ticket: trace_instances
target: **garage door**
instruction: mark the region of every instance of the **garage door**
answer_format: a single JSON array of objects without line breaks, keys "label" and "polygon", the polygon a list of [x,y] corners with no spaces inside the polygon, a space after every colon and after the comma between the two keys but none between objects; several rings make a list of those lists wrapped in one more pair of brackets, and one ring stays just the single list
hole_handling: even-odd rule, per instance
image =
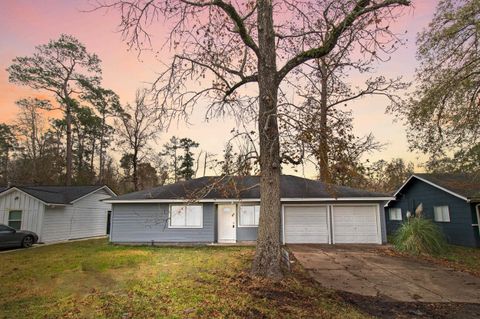
[{"label": "garage door", "polygon": [[380,243],[379,235],[379,228],[377,218],[377,206],[340,206],[334,205],[332,208],[333,242],[334,243]]},{"label": "garage door", "polygon": [[327,206],[284,206],[285,243],[329,243],[329,231],[327,213]]}]

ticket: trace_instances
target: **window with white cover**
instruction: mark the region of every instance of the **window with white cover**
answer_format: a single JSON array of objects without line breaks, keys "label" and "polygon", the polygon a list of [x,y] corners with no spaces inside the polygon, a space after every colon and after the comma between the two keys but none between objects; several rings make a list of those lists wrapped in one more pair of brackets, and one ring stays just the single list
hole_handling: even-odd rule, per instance
[{"label": "window with white cover", "polygon": [[434,220],[438,222],[450,222],[449,206],[435,206],[434,209]]},{"label": "window with white cover", "polygon": [[239,227],[257,227],[259,223],[260,207],[259,205],[242,205],[241,207],[240,205],[239,223]]},{"label": "window with white cover", "polygon": [[9,212],[8,226],[17,230],[19,230],[21,229],[22,217],[22,211],[20,210],[13,210]]},{"label": "window with white cover", "polygon": [[402,219],[402,215],[401,208],[389,208],[389,219],[392,220],[396,220],[401,221]]},{"label": "window with white cover", "polygon": [[169,228],[203,228],[203,205],[172,205],[170,208]]}]

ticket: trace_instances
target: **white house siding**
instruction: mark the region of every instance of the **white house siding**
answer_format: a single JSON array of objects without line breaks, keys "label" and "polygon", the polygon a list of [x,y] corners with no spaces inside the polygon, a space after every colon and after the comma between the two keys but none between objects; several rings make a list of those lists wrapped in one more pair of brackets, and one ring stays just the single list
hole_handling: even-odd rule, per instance
[{"label": "white house siding", "polygon": [[111,209],[111,204],[104,203],[101,200],[112,197],[103,190],[100,190],[79,200],[72,205],[64,207],[47,207],[45,212],[43,238],[44,242],[60,241],[65,240],[83,238],[106,235],[107,215],[107,211]]},{"label": "white house siding", "polygon": [[168,228],[169,204],[114,204],[112,217],[110,241],[117,243],[149,243],[153,242],[174,243],[210,243],[215,241],[215,231],[214,227],[215,221],[214,203],[205,203],[203,206],[203,228]]},{"label": "white house siding", "polygon": [[46,207],[44,216],[44,220],[42,236],[42,242],[50,242],[66,240],[70,238],[70,228],[72,217],[72,210],[67,211],[65,207]]},{"label": "white house siding", "polygon": [[32,231],[40,235],[42,231],[42,219],[44,212],[44,204],[35,198],[23,192],[14,190],[10,193],[0,197],[0,223],[8,225],[9,212],[12,210],[22,210],[22,216],[21,229]]},{"label": "white house siding", "polygon": [[101,190],[93,194],[74,203],[73,207],[67,207],[67,211],[73,209],[73,217],[71,234],[70,239],[90,237],[106,235],[107,221],[107,213],[111,208],[111,204],[104,203],[102,200],[112,197],[103,190]]}]

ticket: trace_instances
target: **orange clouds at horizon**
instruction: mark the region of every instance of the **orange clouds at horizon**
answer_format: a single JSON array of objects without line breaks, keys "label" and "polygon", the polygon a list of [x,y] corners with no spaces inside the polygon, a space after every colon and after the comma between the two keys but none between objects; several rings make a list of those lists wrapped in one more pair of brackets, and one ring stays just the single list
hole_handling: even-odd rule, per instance
[{"label": "orange clouds at horizon", "polygon": [[[88,51],[96,53],[102,61],[103,77],[103,85],[117,92],[121,98],[122,103],[132,102],[137,88],[144,86],[155,78],[156,72],[160,71],[161,65],[156,59],[153,53],[145,52],[138,59],[137,52],[129,51],[116,29],[119,21],[118,12],[81,12],[90,9],[88,1],[80,0],[63,1],[59,0],[38,1],[34,0],[5,0],[0,2],[0,122],[13,122],[17,109],[14,102],[20,98],[39,95],[34,90],[13,84],[8,82],[8,74],[5,69],[10,65],[13,58],[32,54],[36,45],[43,44],[63,33],[73,35],[86,45]],[[360,135],[373,132],[381,142],[390,143],[385,150],[377,154],[372,154],[372,159],[389,158],[400,156],[414,161],[416,155],[408,153],[404,127],[399,123],[393,123],[393,116],[384,114],[385,106],[383,101],[372,99],[366,99],[352,104],[355,120],[355,132]],[[415,34],[428,24],[437,1],[414,1],[415,9],[409,11],[392,26],[401,32],[407,30],[408,44],[393,54],[390,62],[379,65],[378,72],[389,76],[402,75],[411,80],[416,65],[414,40]],[[228,137],[228,133],[235,125],[235,119],[214,119],[205,123],[203,109],[200,105],[191,116],[191,126],[181,124],[173,127],[161,137],[155,146],[159,146],[168,140],[171,135],[190,136],[199,141],[203,149],[220,154]],[[156,29],[153,35],[156,42],[163,41],[161,22],[151,26]],[[170,54],[162,51],[166,58],[161,60],[166,63]]]}]

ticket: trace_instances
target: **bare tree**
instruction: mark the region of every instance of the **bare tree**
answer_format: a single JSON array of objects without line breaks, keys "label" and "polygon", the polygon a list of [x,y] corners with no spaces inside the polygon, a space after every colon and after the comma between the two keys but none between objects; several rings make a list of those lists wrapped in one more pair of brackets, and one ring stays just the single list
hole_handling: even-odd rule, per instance
[{"label": "bare tree", "polygon": [[42,152],[41,148],[43,147],[43,134],[47,131],[46,122],[41,113],[41,110],[51,110],[52,106],[49,101],[35,98],[24,98],[15,102],[20,109],[15,125],[17,131],[23,143],[23,152],[29,159],[32,165],[31,168],[32,181],[33,183],[38,176],[38,169],[37,164]]},{"label": "bare tree", "polygon": [[[262,0],[241,2],[180,0],[147,1],[141,0],[113,0],[100,4],[102,8],[117,9],[121,14],[120,28],[129,44],[140,49],[151,44],[148,26],[160,17],[165,18],[170,29],[168,42],[176,53],[169,66],[154,83],[157,104],[163,112],[173,116],[187,116],[190,110],[201,101],[210,100],[207,116],[229,113],[242,117],[246,113],[255,113],[259,137],[261,179],[260,183],[261,209],[256,252],[252,269],[253,274],[281,279],[280,210],[280,185],[281,163],[278,122],[278,93],[282,81],[307,62],[324,57],[335,50],[343,37],[351,37],[354,33],[357,46],[369,59],[382,44],[379,40],[386,36],[390,37],[389,22],[396,16],[395,7],[411,5],[409,0],[379,0],[281,1]],[[256,82],[253,96],[248,96],[246,86]]]},{"label": "bare tree", "polygon": [[[401,99],[397,94],[408,87],[408,83],[403,82],[400,78],[388,79],[382,76],[367,79],[363,87],[354,87],[348,80],[353,73],[363,74],[373,72],[371,65],[374,60],[363,61],[351,58],[354,54],[353,39],[344,39],[340,50],[306,65],[308,67],[297,71],[308,81],[304,83],[296,81],[289,81],[289,85],[294,87],[300,99],[305,100],[297,105],[290,103],[285,97],[280,104],[280,127],[285,131],[283,140],[288,146],[283,150],[298,161],[304,156],[312,156],[319,173],[319,180],[328,183],[336,182],[332,179],[332,167],[339,166],[340,162],[347,158],[344,153],[354,149],[361,149],[367,152],[378,150],[381,145],[373,140],[373,136],[358,137],[353,134],[352,115],[350,110],[346,109],[348,103],[369,96],[381,96],[390,101],[391,107],[396,107],[401,104]],[[389,54],[396,49],[395,44],[384,53]],[[298,155],[291,154],[296,148]],[[367,149],[365,141],[371,142]]]},{"label": "bare tree", "polygon": [[132,172],[134,189],[139,190],[138,168],[141,161],[145,158],[148,147],[148,143],[152,141],[159,133],[159,118],[157,115],[157,110],[155,106],[147,102],[147,90],[137,90],[134,107],[128,104],[120,114],[116,122],[119,145],[123,147],[125,154],[130,154],[132,163],[133,173]]}]

